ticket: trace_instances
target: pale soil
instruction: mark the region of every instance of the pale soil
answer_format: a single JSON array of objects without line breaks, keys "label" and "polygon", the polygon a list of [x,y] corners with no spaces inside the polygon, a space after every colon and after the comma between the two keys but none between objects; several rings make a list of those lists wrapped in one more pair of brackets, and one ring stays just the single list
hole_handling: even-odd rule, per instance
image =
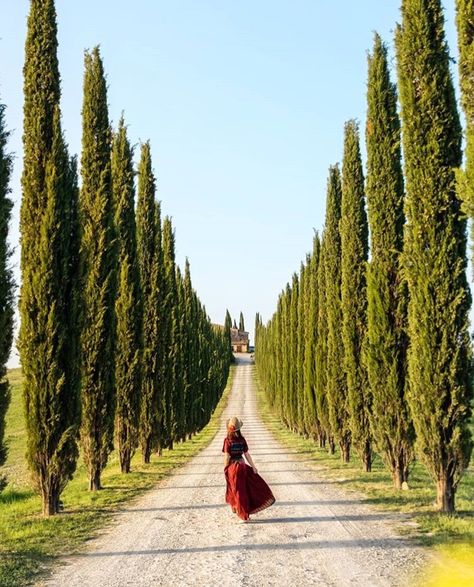
[{"label": "pale soil", "polygon": [[[228,406],[223,416],[221,430],[211,445],[156,488],[117,515],[114,525],[100,537],[92,541],[86,551],[68,559],[50,580],[42,585],[74,587],[169,586],[310,586],[382,586],[409,585],[425,562],[423,553],[400,538],[394,529],[400,520],[362,504],[358,499],[321,480],[305,460],[275,441],[258,417],[250,363],[244,355],[239,361]],[[271,486],[276,498],[276,505],[253,517],[251,523],[240,523],[223,501],[225,488],[221,450],[225,431],[225,420],[232,415],[239,415],[244,421],[243,431],[258,470]]]}]

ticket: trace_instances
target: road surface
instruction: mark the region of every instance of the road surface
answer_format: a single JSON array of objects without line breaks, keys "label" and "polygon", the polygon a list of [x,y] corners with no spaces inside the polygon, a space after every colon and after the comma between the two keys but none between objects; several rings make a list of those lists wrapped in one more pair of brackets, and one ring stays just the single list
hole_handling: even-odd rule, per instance
[{"label": "road surface", "polygon": [[[221,429],[211,445],[163,482],[117,515],[114,524],[99,537],[91,542],[82,554],[63,560],[53,577],[41,585],[75,587],[167,586],[247,586],[341,586],[362,587],[407,585],[425,562],[422,552],[408,544],[395,533],[393,516],[372,509],[330,483],[318,479],[317,473],[303,457],[277,443],[261,422],[257,412],[251,364],[246,356],[240,356],[228,405],[223,415]],[[242,430],[258,470],[270,485],[276,497],[276,505],[252,517],[251,523],[241,523],[225,504],[222,449],[226,419],[233,415],[240,416],[244,423]]]}]

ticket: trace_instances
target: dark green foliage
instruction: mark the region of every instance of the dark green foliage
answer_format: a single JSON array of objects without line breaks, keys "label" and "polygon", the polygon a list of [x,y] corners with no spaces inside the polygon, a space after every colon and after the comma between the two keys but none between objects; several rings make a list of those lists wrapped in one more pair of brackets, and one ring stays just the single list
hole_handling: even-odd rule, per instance
[{"label": "dark green foliage", "polygon": [[310,261],[309,256],[307,254],[306,264],[301,263],[299,278],[299,292],[297,304],[298,326],[296,333],[296,403],[295,426],[296,430],[304,432],[305,428],[304,420],[305,390],[305,371],[304,366],[305,344],[305,340],[307,325],[307,313],[305,313],[307,284],[307,267]]},{"label": "dark green foliage", "polygon": [[[197,383],[198,363],[198,345],[199,341],[195,335],[196,323],[196,317],[194,293],[192,286],[189,261],[186,259],[184,276],[182,286],[183,290],[182,297],[183,339],[182,345],[184,388],[185,426],[184,431],[185,435],[191,436],[195,432],[197,427],[196,403],[199,387]],[[230,337],[230,330],[227,335]]]},{"label": "dark green foliage", "polygon": [[173,342],[175,377],[175,395],[176,399],[175,420],[173,439],[179,442],[184,441],[186,437],[186,402],[185,397],[187,381],[185,364],[189,357],[185,354],[186,342],[185,338],[187,334],[186,325],[186,311],[185,302],[184,279],[178,266],[176,272],[177,304],[175,311],[175,320],[176,322],[175,335]]},{"label": "dark green foliage", "polygon": [[321,428],[320,445],[324,446],[326,439],[329,443],[329,450],[334,453],[334,436],[331,432],[327,387],[328,369],[328,308],[326,278],[326,244],[325,233],[323,233],[321,244],[317,274],[318,308],[316,319],[317,329],[317,339],[315,351],[315,365],[316,379],[315,384],[316,406],[316,412]]},{"label": "dark green foliage", "polygon": [[232,320],[230,314],[228,310],[226,310],[226,314],[225,318],[224,327],[225,336],[226,336],[228,340],[229,356],[229,360],[231,363],[235,362],[235,358],[232,351],[231,339],[231,335],[230,331],[232,327]]},{"label": "dark green foliage", "polygon": [[[5,462],[8,448],[4,442],[5,426],[5,417],[10,401],[10,387],[8,382],[6,365],[9,357],[13,340],[14,300],[14,285],[12,271],[9,264],[11,252],[7,242],[11,212],[13,204],[9,196],[10,190],[9,185],[12,168],[12,158],[7,152],[6,148],[9,134],[5,128],[4,115],[5,106],[0,103],[0,468]],[[5,477],[0,474],[0,492],[6,483]]]},{"label": "dark green foliage", "polygon": [[410,296],[408,308],[408,329],[410,340],[408,355],[409,388],[408,399],[417,437],[418,450],[437,486],[439,510],[449,513],[453,512],[456,488],[469,460],[472,444],[468,427],[472,394],[471,371],[471,348],[468,332],[468,313],[471,302],[466,276],[466,223],[462,216],[455,188],[454,169],[461,164],[461,131],[449,66],[449,55],[444,33],[444,18],[439,0],[404,0],[402,4],[402,23],[396,34],[406,187],[405,213],[407,218],[403,258]]},{"label": "dark green foliage", "polygon": [[[461,101],[465,115],[466,125],[465,135],[466,141],[465,158],[466,158],[464,174],[460,173],[458,177],[459,181],[459,194],[463,201],[465,210],[470,217],[474,219],[474,77],[473,73],[474,69],[474,0],[456,0],[459,59],[459,72],[461,91]],[[471,245],[474,241],[474,223],[471,223]]]},{"label": "dark green foliage", "polygon": [[283,298],[283,305],[281,331],[281,340],[283,360],[282,369],[282,392],[281,411],[283,420],[286,426],[290,427],[291,423],[289,409],[289,399],[292,390],[291,373],[291,358],[292,348],[290,343],[292,334],[291,329],[291,286],[287,283]]},{"label": "dark green foliage", "polygon": [[318,272],[320,257],[320,242],[319,235],[316,233],[313,240],[313,251],[307,265],[306,300],[303,310],[306,320],[304,356],[304,430],[306,434],[315,439],[318,438],[322,443],[324,435],[316,408],[317,386],[317,379],[319,374],[316,368],[316,352],[318,340],[318,320],[320,291],[318,288]]},{"label": "dark green foliage", "polygon": [[20,224],[22,250],[21,255],[22,284],[20,302],[21,327],[19,338],[19,348],[24,377],[24,396],[27,434],[27,457],[35,486],[42,497],[44,515],[52,515],[59,511],[60,495],[75,469],[78,455],[77,437],[80,414],[79,396],[78,289],[76,280],[78,271],[77,176],[74,160],[69,160],[61,129],[59,103],[60,94],[57,55],[56,13],[53,1],[32,0],[29,14],[24,73],[24,166],[22,180],[23,193]]},{"label": "dark green foliage", "polygon": [[244,317],[243,316],[242,312],[240,312],[239,323],[239,331],[245,331]]},{"label": "dark green foliage", "polygon": [[100,489],[100,475],[107,462],[108,456],[113,447],[113,436],[115,409],[115,370],[116,318],[115,314],[117,258],[111,174],[111,133],[109,124],[106,85],[99,49],[95,48],[85,56],[82,151],[81,164],[82,184],[80,200],[80,209],[82,229],[81,264],[81,273],[84,307],[82,334],[82,407],[81,440],[85,462],[89,472],[91,490]]},{"label": "dark green foliage", "polygon": [[289,342],[288,365],[288,373],[287,371],[288,380],[287,409],[286,409],[288,424],[293,430],[297,431],[298,393],[298,371],[300,366],[298,363],[298,343],[299,321],[298,309],[300,293],[300,285],[298,275],[294,273],[292,279],[291,291],[289,303],[289,323],[288,338]]},{"label": "dark green foliage", "polygon": [[160,438],[163,416],[162,393],[162,384],[160,367],[163,348],[161,337],[162,304],[161,299],[163,284],[160,205],[155,200],[155,178],[153,174],[150,147],[149,143],[144,143],[141,148],[141,155],[138,172],[138,198],[136,215],[138,256],[143,304],[143,361],[140,409],[139,434],[143,460],[148,464],[153,449],[160,449]]},{"label": "dark green foliage", "polygon": [[364,181],[359,143],[359,133],[356,121],[350,121],[345,124],[340,232],[341,240],[341,291],[342,313],[342,332],[344,348],[344,362],[347,380],[348,405],[352,443],[362,460],[365,471],[370,471],[372,462],[371,435],[369,423],[370,408],[370,395],[368,387],[367,372],[362,360],[362,350],[366,335],[367,322],[366,264],[368,256],[368,227],[365,206]]},{"label": "dark green foliage", "polygon": [[178,422],[177,417],[178,403],[182,401],[180,388],[177,378],[177,363],[179,359],[179,304],[176,280],[175,249],[175,237],[170,217],[165,217],[163,224],[162,246],[163,254],[163,293],[161,310],[162,314],[160,340],[164,348],[163,362],[160,368],[162,373],[163,383],[163,404],[164,412],[162,446],[172,448],[176,435]]},{"label": "dark green foliage", "polygon": [[390,80],[387,59],[387,51],[380,38],[376,34],[372,54],[369,58],[367,99],[368,103],[366,134],[367,156],[367,175],[366,188],[371,239],[371,257],[367,272],[368,328],[365,355],[371,392],[371,426],[375,444],[392,476],[396,488],[400,489],[403,482],[407,482],[410,465],[413,459],[413,429],[406,399],[407,375],[406,355],[408,342],[406,331],[407,290],[401,271],[401,257],[403,246],[404,215],[403,210],[404,190],[401,159],[400,126],[397,110],[397,96],[395,87]]},{"label": "dark green foliage", "polygon": [[347,384],[344,368],[345,359],[344,354],[342,323],[343,318],[341,296],[341,239],[339,226],[341,217],[342,192],[340,172],[338,166],[332,166],[329,172],[326,215],[324,236],[325,242],[325,284],[327,320],[327,396],[331,429],[339,443],[341,450],[341,456],[344,462],[348,462],[351,440]]},{"label": "dark green foliage", "polygon": [[232,326],[232,320],[230,314],[228,310],[226,310],[226,315],[225,317],[224,328],[229,331]]},{"label": "dark green foliage", "polygon": [[116,402],[115,433],[117,440],[121,470],[127,474],[130,470],[130,462],[138,443],[138,423],[140,402],[141,378],[142,323],[143,314],[139,274],[136,228],[134,205],[135,196],[133,162],[133,153],[128,140],[124,123],[122,118],[113,140],[112,157],[112,179],[116,234],[118,246],[118,288],[115,306],[117,323],[116,355],[115,366]]}]

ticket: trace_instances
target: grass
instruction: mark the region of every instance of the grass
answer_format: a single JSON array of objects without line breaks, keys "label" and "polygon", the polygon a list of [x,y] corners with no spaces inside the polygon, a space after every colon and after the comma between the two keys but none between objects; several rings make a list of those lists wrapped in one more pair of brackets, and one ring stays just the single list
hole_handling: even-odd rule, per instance
[{"label": "grass", "polygon": [[6,438],[9,446],[9,452],[6,464],[1,470],[7,474],[9,483],[4,492],[0,494],[0,586],[5,587],[15,587],[29,585],[48,571],[59,556],[75,552],[109,522],[114,512],[119,510],[120,506],[153,487],[173,470],[183,465],[212,441],[220,426],[220,417],[226,405],[236,367],[232,367],[226,389],[208,425],[189,441],[175,445],[174,451],[164,450],[162,457],[153,456],[150,465],[141,464],[141,454],[136,454],[132,462],[132,473],[125,475],[120,473],[117,453],[112,453],[102,476],[103,490],[93,493],[88,491],[88,475],[81,461],[74,477],[63,493],[64,513],[50,518],[43,518],[41,514],[41,501],[31,488],[25,460],[26,443],[21,392],[21,373],[19,369],[11,370],[8,375],[12,386],[12,399],[7,416]]},{"label": "grass", "polygon": [[[350,491],[354,491],[365,502],[383,510],[400,513],[404,522],[399,529],[407,538],[435,553],[437,562],[431,572],[430,577],[423,580],[425,587],[474,585],[474,456],[461,481],[456,494],[456,503],[457,513],[453,516],[442,515],[435,510],[436,491],[433,482],[422,465],[416,462],[410,475],[408,491],[398,491],[393,488],[392,481],[380,458],[376,456],[371,473],[364,473],[356,455],[352,455],[349,464],[342,463],[338,454],[331,455],[324,449],[319,448],[312,440],[304,438],[286,428],[272,410],[257,379],[254,371],[257,387],[259,412],[263,420],[276,439],[314,463],[313,465],[320,477]],[[474,434],[474,423],[470,424]]]}]

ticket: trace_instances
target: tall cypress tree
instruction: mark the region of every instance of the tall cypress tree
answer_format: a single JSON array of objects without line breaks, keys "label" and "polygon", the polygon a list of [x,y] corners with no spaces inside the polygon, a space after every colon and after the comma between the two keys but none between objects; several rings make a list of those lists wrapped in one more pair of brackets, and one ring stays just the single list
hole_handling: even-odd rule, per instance
[{"label": "tall cypress tree", "polygon": [[352,120],[346,123],[345,128],[342,187],[341,220],[340,224],[341,242],[341,282],[342,330],[344,349],[344,361],[347,380],[348,404],[352,442],[362,460],[365,471],[370,471],[372,461],[371,436],[369,423],[370,403],[366,368],[362,360],[362,351],[367,329],[366,264],[368,256],[368,227],[365,206],[364,181],[359,143],[359,134],[357,124]]},{"label": "tall cypress tree", "polygon": [[289,325],[288,336],[289,344],[288,348],[289,354],[288,392],[287,399],[288,426],[294,431],[296,431],[297,419],[297,395],[298,343],[298,330],[299,326],[298,315],[298,303],[300,292],[300,287],[298,275],[294,273],[292,278],[291,291],[289,302]]},{"label": "tall cypress tree", "polygon": [[175,424],[173,434],[174,441],[184,441],[186,428],[185,393],[187,379],[186,374],[186,363],[188,357],[185,353],[186,346],[185,342],[186,336],[184,279],[179,266],[176,266],[176,279],[177,301],[174,318],[176,323],[173,345],[175,376],[175,395],[176,399],[175,418]]},{"label": "tall cypress tree", "polygon": [[89,473],[89,490],[98,490],[101,486],[100,477],[113,446],[113,437],[115,406],[115,368],[116,322],[115,311],[117,259],[115,239],[111,171],[111,135],[108,112],[106,83],[99,48],[85,54],[82,153],[81,163],[82,183],[80,206],[82,226],[82,267],[81,274],[84,299],[84,314],[82,334],[82,409],[81,440],[85,462]]},{"label": "tall cypress tree", "polygon": [[[184,289],[184,306],[185,328],[184,357],[185,357],[184,366],[186,373],[186,377],[184,394],[185,398],[186,432],[189,437],[196,431],[196,420],[195,407],[198,396],[198,386],[197,381],[199,353],[198,352],[198,340],[196,334],[197,327],[194,295],[192,284],[189,261],[186,259],[185,266],[184,281],[183,285]],[[227,311],[225,325],[225,332],[227,332],[227,348],[229,353],[231,317]]]},{"label": "tall cypress tree", "polygon": [[[10,387],[8,382],[6,365],[9,357],[13,340],[13,318],[14,312],[13,308],[14,286],[12,271],[9,264],[11,252],[7,242],[11,212],[13,204],[9,196],[10,190],[9,185],[12,168],[12,158],[7,152],[7,142],[9,134],[5,127],[4,116],[5,105],[0,104],[0,467],[5,463],[7,452],[7,448],[4,442],[5,424],[5,418],[10,400]],[[5,487],[6,479],[0,474],[0,491]]]},{"label": "tall cypress tree", "polygon": [[371,394],[371,426],[376,446],[391,473],[395,487],[399,489],[408,478],[410,464],[413,459],[413,429],[406,399],[407,377],[406,357],[408,341],[406,333],[406,315],[407,297],[406,284],[401,273],[401,257],[403,246],[404,209],[404,188],[401,159],[400,126],[397,110],[397,96],[395,84],[391,84],[387,60],[387,50],[380,37],[376,34],[372,53],[368,60],[367,123],[366,127],[367,167],[366,188],[371,239],[371,257],[367,273],[368,327],[365,355]]},{"label": "tall cypress tree", "polygon": [[141,390],[139,432],[143,462],[149,463],[153,449],[158,448],[161,423],[162,418],[160,365],[159,354],[162,344],[160,330],[161,298],[160,298],[162,286],[160,278],[162,261],[160,204],[155,201],[155,179],[152,168],[150,143],[142,144],[138,175],[138,196],[136,218],[138,255],[143,305],[143,338],[142,383]]},{"label": "tall cypress tree", "polygon": [[349,462],[351,440],[346,375],[344,369],[344,354],[342,324],[341,280],[341,239],[339,229],[341,213],[342,190],[340,172],[338,166],[332,166],[329,172],[325,228],[325,284],[327,319],[327,395],[331,430],[339,443],[343,462]]},{"label": "tall cypress tree", "polygon": [[[465,173],[459,175],[459,192],[464,202],[464,208],[471,218],[474,218],[474,78],[473,74],[474,68],[474,0],[456,0],[459,59],[459,72],[461,91],[461,101],[465,115],[466,125],[465,135],[466,139],[465,162]],[[471,245],[474,244],[474,223],[471,221]]]},{"label": "tall cypress tree", "polygon": [[317,380],[319,373],[316,367],[316,352],[318,341],[318,320],[320,292],[318,288],[318,270],[320,259],[320,242],[319,235],[316,233],[313,239],[313,249],[310,263],[308,267],[307,297],[308,301],[305,310],[307,313],[307,324],[304,357],[304,368],[305,372],[304,385],[304,392],[305,402],[304,412],[305,430],[308,435],[315,439],[319,438],[320,444],[324,444],[324,435],[316,407],[317,387]]},{"label": "tall cypress tree", "polygon": [[32,0],[29,14],[24,73],[24,166],[22,180],[23,193],[20,222],[22,283],[20,301],[21,328],[19,338],[19,347],[24,379],[24,391],[27,437],[27,458],[35,485],[42,497],[44,516],[58,513],[61,493],[75,470],[78,455],[77,436],[80,413],[79,400],[78,289],[76,279],[78,268],[77,181],[74,160],[69,160],[61,129],[59,104],[60,88],[57,55],[57,37],[56,14],[53,0]]},{"label": "tall cypress tree", "polygon": [[449,513],[454,511],[455,491],[469,460],[473,444],[468,427],[472,394],[471,371],[471,347],[468,332],[468,313],[471,301],[466,276],[466,223],[462,216],[455,188],[454,168],[459,168],[461,161],[461,130],[449,65],[449,55],[444,33],[444,20],[440,0],[403,0],[402,5],[402,23],[397,30],[396,41],[401,108],[403,148],[406,182],[404,268],[409,287],[408,326],[410,345],[408,354],[409,390],[408,399],[416,432],[419,452],[437,486],[437,501],[439,509]]},{"label": "tall cypress tree", "polygon": [[239,325],[239,331],[245,331],[245,327],[243,314],[244,313],[240,312]]},{"label": "tall cypress tree", "polygon": [[134,206],[135,195],[133,161],[133,151],[128,140],[123,116],[113,140],[112,157],[112,181],[119,266],[116,305],[117,333],[115,371],[116,391],[117,397],[115,431],[117,440],[121,471],[127,474],[130,470],[130,462],[138,443],[138,424],[141,381],[142,308],[137,249],[136,225]]},{"label": "tall cypress tree", "polygon": [[179,392],[176,378],[177,342],[178,316],[177,312],[178,296],[176,281],[175,250],[175,239],[171,219],[166,216],[163,223],[162,247],[163,251],[164,288],[162,312],[163,314],[162,327],[160,338],[164,351],[161,368],[163,376],[163,394],[164,424],[163,428],[164,442],[165,447],[172,448],[177,424],[177,407]]},{"label": "tall cypress tree", "polygon": [[320,444],[323,445],[327,439],[331,454],[334,454],[334,445],[329,416],[329,404],[327,383],[328,377],[328,308],[326,278],[326,245],[325,232],[323,232],[321,244],[317,277],[318,301],[317,326],[317,340],[315,352],[315,370],[317,375],[315,387],[316,399],[316,409],[323,433],[320,439]]},{"label": "tall cypress tree", "polygon": [[297,312],[298,316],[297,346],[296,350],[297,360],[296,387],[296,425],[297,431],[301,434],[305,434],[304,423],[304,399],[305,385],[304,378],[305,374],[304,369],[304,364],[305,342],[307,323],[306,299],[307,295],[307,280],[309,260],[308,255],[306,259],[306,264],[301,263],[300,267],[299,282],[299,292]]},{"label": "tall cypress tree", "polygon": [[235,359],[232,350],[231,340],[231,336],[230,331],[232,327],[232,320],[228,309],[227,308],[226,313],[224,325],[224,331],[228,341],[228,345],[229,361],[234,363]]}]

